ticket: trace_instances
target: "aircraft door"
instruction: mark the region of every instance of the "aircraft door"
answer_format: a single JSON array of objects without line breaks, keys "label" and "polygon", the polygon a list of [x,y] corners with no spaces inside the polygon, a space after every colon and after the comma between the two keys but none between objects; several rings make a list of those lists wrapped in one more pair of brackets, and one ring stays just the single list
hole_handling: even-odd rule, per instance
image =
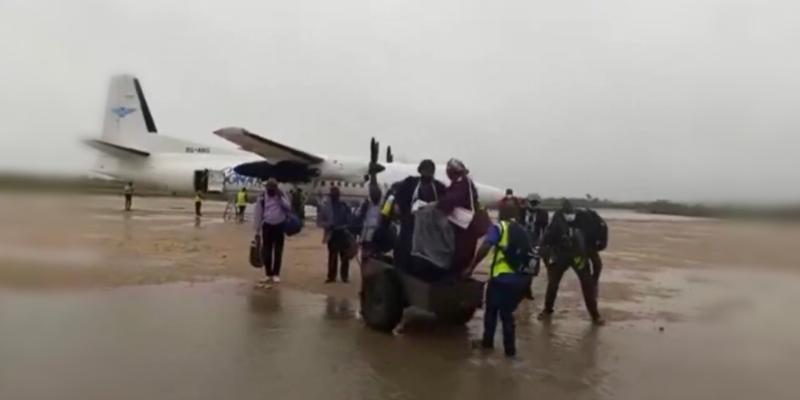
[{"label": "aircraft door", "polygon": [[195,191],[199,191],[205,193],[208,191],[209,171],[207,170],[194,170],[194,177],[193,182]]},{"label": "aircraft door", "polygon": [[223,193],[224,189],[225,179],[224,173],[222,171],[214,170],[207,170],[207,186],[206,188],[209,193]]}]

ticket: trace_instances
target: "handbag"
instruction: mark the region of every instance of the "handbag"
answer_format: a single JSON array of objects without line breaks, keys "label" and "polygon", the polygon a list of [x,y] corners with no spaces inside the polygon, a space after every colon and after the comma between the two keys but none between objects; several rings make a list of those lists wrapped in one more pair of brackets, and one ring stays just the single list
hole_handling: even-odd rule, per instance
[{"label": "handbag", "polygon": [[457,226],[463,229],[467,229],[470,225],[474,217],[475,213],[474,196],[472,192],[472,182],[467,178],[468,189],[470,201],[470,210],[463,207],[455,207],[448,217],[449,221],[453,223]]},{"label": "handbag", "polygon": [[250,246],[249,260],[250,264],[253,268],[263,268],[263,263],[261,257],[261,242],[260,237],[256,237],[251,241]]},{"label": "handbag", "polygon": [[[420,208],[425,206],[429,204],[429,202],[426,202],[419,199],[419,190],[421,183],[421,179],[418,183],[412,196],[411,212],[414,213]],[[432,181],[431,183],[434,196],[434,201],[438,201],[438,196],[436,191],[436,187]]]}]

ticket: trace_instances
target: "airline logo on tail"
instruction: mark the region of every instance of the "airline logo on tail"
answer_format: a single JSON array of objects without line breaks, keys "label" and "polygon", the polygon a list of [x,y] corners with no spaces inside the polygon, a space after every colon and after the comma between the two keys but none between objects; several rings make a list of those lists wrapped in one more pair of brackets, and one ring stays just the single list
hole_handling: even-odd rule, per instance
[{"label": "airline logo on tail", "polygon": [[137,110],[134,108],[129,108],[122,106],[119,107],[111,108],[111,112],[116,115],[118,119],[121,119],[132,113],[133,113]]}]

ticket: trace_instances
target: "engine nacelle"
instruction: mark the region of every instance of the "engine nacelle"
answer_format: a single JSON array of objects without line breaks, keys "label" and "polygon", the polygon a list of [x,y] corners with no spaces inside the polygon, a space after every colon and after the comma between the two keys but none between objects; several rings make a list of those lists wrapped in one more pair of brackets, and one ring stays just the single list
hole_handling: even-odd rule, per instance
[{"label": "engine nacelle", "polygon": [[282,161],[275,164],[272,164],[267,161],[259,161],[242,164],[233,169],[237,174],[263,180],[273,178],[280,182],[303,182],[307,183],[321,174],[318,169],[311,167],[306,164],[292,161]]}]

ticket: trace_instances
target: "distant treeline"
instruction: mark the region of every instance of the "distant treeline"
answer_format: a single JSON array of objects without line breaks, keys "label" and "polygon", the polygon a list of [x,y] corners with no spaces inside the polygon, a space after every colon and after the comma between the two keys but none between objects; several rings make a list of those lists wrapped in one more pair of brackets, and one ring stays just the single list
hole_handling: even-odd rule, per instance
[{"label": "distant treeline", "polygon": [[[581,198],[568,198],[577,207],[633,210],[644,213],[698,217],[723,218],[764,218],[794,220],[800,220],[800,204],[795,205],[766,207],[731,205],[729,206],[680,203],[666,200],[660,200],[649,202],[620,202],[592,197],[591,195]],[[11,173],[0,173],[0,190],[23,190],[74,193],[105,194],[122,194],[124,182],[91,177],[60,177]],[[159,189],[136,184],[136,194],[140,196],[169,196],[174,194]],[[543,207],[553,210],[559,208],[563,198],[542,198]]]},{"label": "distant treeline", "polygon": [[[684,216],[695,217],[720,218],[760,218],[800,220],[800,204],[780,206],[717,205],[694,204],[674,202],[667,200],[659,200],[648,202],[619,202],[603,199],[589,197],[585,198],[569,198],[573,206],[598,209],[624,209],[633,210],[643,213]],[[542,205],[546,208],[553,210],[559,208],[564,198],[543,198]]]}]

